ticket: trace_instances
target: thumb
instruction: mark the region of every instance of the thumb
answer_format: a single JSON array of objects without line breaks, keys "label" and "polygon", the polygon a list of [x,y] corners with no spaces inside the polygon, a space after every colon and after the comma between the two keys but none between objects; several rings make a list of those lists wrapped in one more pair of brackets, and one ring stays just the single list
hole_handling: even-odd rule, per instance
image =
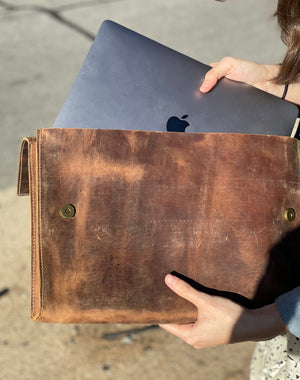
[{"label": "thumb", "polygon": [[175,276],[168,274],[165,278],[165,282],[168,287],[178,295],[183,298],[194,304],[198,309],[203,303],[207,302],[207,297],[210,297],[204,293],[198,291],[191,286],[189,284]]},{"label": "thumb", "polygon": [[220,62],[216,62],[210,63],[211,68],[206,74],[204,80],[200,88],[200,91],[205,93],[211,90],[221,78],[226,77],[230,72],[232,70],[233,60],[232,58],[223,58]]}]

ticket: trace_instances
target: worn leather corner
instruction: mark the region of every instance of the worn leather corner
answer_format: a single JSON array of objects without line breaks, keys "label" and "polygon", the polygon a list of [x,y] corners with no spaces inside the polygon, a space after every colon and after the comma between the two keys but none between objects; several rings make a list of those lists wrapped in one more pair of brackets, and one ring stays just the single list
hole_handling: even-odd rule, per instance
[{"label": "worn leather corner", "polygon": [[17,195],[20,196],[29,195],[30,193],[30,181],[29,177],[30,155],[30,147],[32,143],[36,141],[36,139],[32,137],[31,138],[25,137],[27,138],[23,138],[20,149],[19,165],[18,172]]}]

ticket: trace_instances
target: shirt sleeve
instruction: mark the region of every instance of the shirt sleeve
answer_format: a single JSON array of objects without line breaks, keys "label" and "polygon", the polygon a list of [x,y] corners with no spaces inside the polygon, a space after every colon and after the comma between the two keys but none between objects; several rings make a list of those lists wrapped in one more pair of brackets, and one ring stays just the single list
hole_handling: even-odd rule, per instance
[{"label": "shirt sleeve", "polygon": [[290,332],[297,337],[300,338],[300,286],[278,297],[275,302],[280,314],[284,320]]}]

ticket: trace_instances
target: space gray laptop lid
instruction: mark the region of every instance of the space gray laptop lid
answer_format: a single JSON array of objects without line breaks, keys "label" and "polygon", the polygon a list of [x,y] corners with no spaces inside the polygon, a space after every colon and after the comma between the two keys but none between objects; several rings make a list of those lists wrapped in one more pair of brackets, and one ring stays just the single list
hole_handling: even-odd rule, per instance
[{"label": "space gray laptop lid", "polygon": [[54,127],[69,128],[87,128],[168,131],[203,132],[225,132],[290,136],[298,115],[298,108],[292,104],[248,85],[222,78],[211,92],[203,94],[198,90],[206,73],[210,67],[148,38],[111,21],[104,21],[97,35],[69,94],[55,122]]}]

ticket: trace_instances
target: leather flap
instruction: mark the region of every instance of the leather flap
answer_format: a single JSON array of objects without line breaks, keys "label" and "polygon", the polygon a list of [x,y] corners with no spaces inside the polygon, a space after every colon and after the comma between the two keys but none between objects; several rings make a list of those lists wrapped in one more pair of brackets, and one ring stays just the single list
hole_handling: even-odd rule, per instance
[{"label": "leather flap", "polygon": [[[75,129],[53,129],[38,132],[38,215],[37,220],[39,249],[34,268],[41,268],[33,284],[41,284],[35,304],[41,304],[38,320],[52,322],[182,323],[195,320],[197,311],[193,305],[172,293],[163,282],[166,273],[175,272],[198,289],[210,290],[219,295],[226,295],[247,307],[255,307],[272,302],[277,295],[299,283],[300,196],[299,143],[296,139],[274,136],[219,134],[166,133],[160,132]],[[21,177],[25,175],[25,169],[21,169]]]},{"label": "leather flap", "polygon": [[20,196],[29,195],[30,191],[29,169],[30,151],[29,146],[34,142],[36,142],[36,138],[31,137],[31,138],[25,137],[27,138],[23,138],[21,145],[20,151],[19,164],[18,176],[17,195]]}]

